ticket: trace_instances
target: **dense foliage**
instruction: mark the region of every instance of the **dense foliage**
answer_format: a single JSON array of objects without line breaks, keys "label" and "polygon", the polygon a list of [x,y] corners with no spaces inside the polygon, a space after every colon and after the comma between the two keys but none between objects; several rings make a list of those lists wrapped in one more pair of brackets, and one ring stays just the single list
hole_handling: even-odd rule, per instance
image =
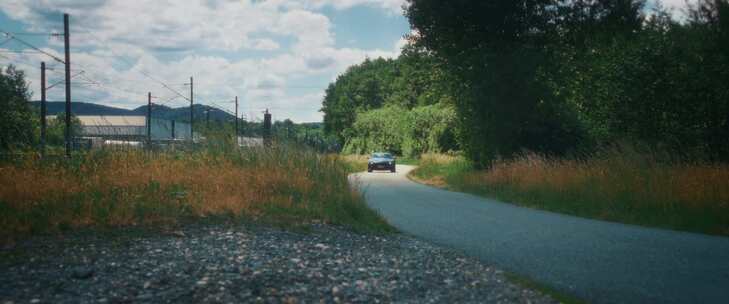
[{"label": "dense foliage", "polygon": [[433,57],[424,50],[413,45],[403,48],[402,55],[397,59],[384,59],[366,60],[362,63],[351,67],[333,83],[328,88],[323,102],[324,122],[324,129],[327,134],[331,134],[344,144],[344,151],[348,153],[368,153],[379,149],[410,156],[425,152],[441,152],[456,148],[454,136],[455,117],[452,106],[453,102],[449,89],[449,79]]},{"label": "dense foliage", "polygon": [[341,151],[341,146],[335,137],[330,135],[325,134],[323,123],[301,123],[297,124],[289,119],[281,121],[275,121],[272,126],[272,132],[274,137],[280,142],[285,142],[298,144],[310,147],[319,152],[328,153],[335,153]]},{"label": "dense foliage", "polygon": [[348,140],[343,152],[350,154],[366,154],[376,151],[386,151],[410,157],[416,157],[423,153],[434,152],[441,152],[457,147],[454,139],[453,128],[456,119],[455,110],[450,106],[439,104],[417,107],[410,110],[398,105],[390,105],[380,109],[359,113],[353,126],[348,131]]},{"label": "dense foliage", "polygon": [[[3,109],[0,113],[0,151],[25,151],[33,149],[40,144],[40,113],[38,107],[33,105],[29,102],[31,94],[23,72],[10,65],[0,75],[0,105]],[[46,145],[50,146],[61,147],[65,144],[65,113],[61,112],[55,116],[47,118]],[[81,134],[81,122],[72,115],[71,122],[72,134]]]},{"label": "dense foliage", "polygon": [[702,0],[690,10],[690,17],[684,22],[677,22],[659,9],[648,12],[644,1],[626,0],[593,1],[521,0],[466,1],[410,0],[406,13],[414,30],[416,43],[430,51],[451,77],[456,108],[460,119],[461,146],[476,163],[487,165],[499,157],[511,157],[524,149],[557,155],[616,141],[633,141],[682,152],[700,153],[715,159],[729,159],[729,80],[729,2],[725,0]]},{"label": "dense foliage", "polygon": [[11,65],[4,69],[0,68],[0,106],[2,109],[0,112],[0,151],[24,148],[33,144],[34,140],[34,118],[32,114],[32,110],[28,102],[30,94],[24,75],[22,71],[17,70]]}]

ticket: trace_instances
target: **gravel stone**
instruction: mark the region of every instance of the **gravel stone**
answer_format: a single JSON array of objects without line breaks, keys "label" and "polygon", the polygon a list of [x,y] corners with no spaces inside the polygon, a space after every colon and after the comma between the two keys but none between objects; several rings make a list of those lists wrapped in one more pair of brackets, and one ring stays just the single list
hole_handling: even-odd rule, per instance
[{"label": "gravel stone", "polygon": [[[538,292],[510,282],[501,271],[455,252],[408,236],[396,234],[383,236],[359,234],[337,227],[315,224],[306,233],[302,233],[254,225],[197,224],[186,226],[172,233],[139,232],[133,230],[109,233],[79,232],[58,236],[35,237],[17,244],[13,249],[0,251],[0,303],[25,303],[36,301],[43,303],[214,303],[264,302],[269,303],[377,303],[388,302],[423,303],[557,303],[552,299]],[[69,274],[78,281],[67,280]]]},{"label": "gravel stone", "polygon": [[80,266],[78,267],[74,267],[72,271],[71,276],[72,278],[77,279],[83,280],[91,278],[94,274],[94,270],[92,268]]}]

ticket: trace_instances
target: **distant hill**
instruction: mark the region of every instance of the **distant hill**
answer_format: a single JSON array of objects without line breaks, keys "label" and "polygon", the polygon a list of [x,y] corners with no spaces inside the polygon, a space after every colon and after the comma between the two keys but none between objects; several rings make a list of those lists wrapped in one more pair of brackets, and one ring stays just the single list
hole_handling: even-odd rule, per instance
[{"label": "distant hill", "polygon": [[[189,107],[173,108],[161,105],[152,105],[152,112],[154,117],[158,117],[163,119],[181,121],[189,121],[190,112]],[[216,121],[217,120],[233,120],[235,116],[217,108],[204,105],[197,104],[193,106],[194,117],[196,121],[205,119],[206,110],[210,110],[210,120]],[[145,105],[132,110],[133,114],[131,115],[146,115],[147,111],[147,106]]]},{"label": "distant hill", "polygon": [[[133,115],[147,115],[147,106],[141,106],[135,109],[131,110],[83,102],[72,102],[72,111],[74,115],[103,115],[110,116]],[[189,121],[189,107],[173,108],[161,105],[152,105],[152,112],[153,117],[170,120],[185,121]],[[205,111],[210,109],[210,120],[233,120],[234,116],[222,110],[210,106],[197,104],[193,106],[194,114],[196,121],[205,119]],[[65,102],[49,101],[46,106],[47,110],[47,115],[54,115],[65,112]],[[33,106],[40,107],[40,102],[34,102]]]},{"label": "distant hill", "polygon": [[[112,116],[119,115],[136,115],[131,110],[83,102],[72,102],[72,111],[74,115],[108,115]],[[65,112],[65,102],[55,101],[50,101],[46,103],[47,115],[56,115]],[[40,102],[34,102],[33,105],[40,108]]]}]

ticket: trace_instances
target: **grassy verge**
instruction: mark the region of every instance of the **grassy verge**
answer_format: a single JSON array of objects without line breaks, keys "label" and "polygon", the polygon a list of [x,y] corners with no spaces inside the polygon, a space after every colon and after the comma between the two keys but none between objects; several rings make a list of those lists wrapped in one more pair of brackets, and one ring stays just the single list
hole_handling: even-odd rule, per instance
[{"label": "grassy verge", "polygon": [[352,154],[350,155],[334,155],[331,157],[335,157],[342,161],[348,173],[355,173],[362,172],[367,170],[368,161],[369,157],[368,155],[362,155]]},{"label": "grassy verge", "polygon": [[392,229],[382,218],[368,208],[360,194],[351,188],[347,182],[348,166],[336,157],[321,155],[291,147],[279,147],[270,149],[243,150],[206,150],[181,152],[99,151],[75,156],[71,159],[41,160],[32,157],[0,163],[0,241],[37,233],[50,232],[83,227],[154,226],[173,225],[181,221],[219,216],[252,219],[288,225],[296,225],[316,221],[348,226],[360,231],[386,232]]},{"label": "grassy verge", "polygon": [[583,304],[587,303],[587,302],[570,295],[566,294],[555,289],[544,285],[533,280],[528,278],[511,273],[506,272],[505,275],[508,280],[515,284],[517,284],[526,288],[538,291],[544,294],[549,296],[560,303],[565,304]]},{"label": "grassy verge", "polygon": [[528,154],[514,160],[497,162],[488,170],[475,170],[469,162],[461,158],[432,155],[422,157],[420,167],[410,174],[412,178],[427,184],[492,197],[524,206],[591,218],[641,225],[720,235],[729,235],[729,165],[721,164],[659,161],[657,157],[634,152],[613,150],[602,152],[580,160],[550,158],[532,154]]}]

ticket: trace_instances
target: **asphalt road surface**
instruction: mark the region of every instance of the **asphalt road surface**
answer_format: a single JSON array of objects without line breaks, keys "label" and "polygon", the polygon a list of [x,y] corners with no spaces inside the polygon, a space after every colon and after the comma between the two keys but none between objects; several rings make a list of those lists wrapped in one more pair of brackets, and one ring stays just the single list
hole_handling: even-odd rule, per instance
[{"label": "asphalt road surface", "polygon": [[364,191],[368,204],[379,212],[393,225],[405,233],[457,249],[503,269],[522,275],[566,293],[593,303],[729,303],[729,238],[649,228],[580,218],[526,208],[466,194],[447,191],[411,182],[405,175],[415,167],[398,165],[398,173],[381,172],[353,174],[350,179]]}]

